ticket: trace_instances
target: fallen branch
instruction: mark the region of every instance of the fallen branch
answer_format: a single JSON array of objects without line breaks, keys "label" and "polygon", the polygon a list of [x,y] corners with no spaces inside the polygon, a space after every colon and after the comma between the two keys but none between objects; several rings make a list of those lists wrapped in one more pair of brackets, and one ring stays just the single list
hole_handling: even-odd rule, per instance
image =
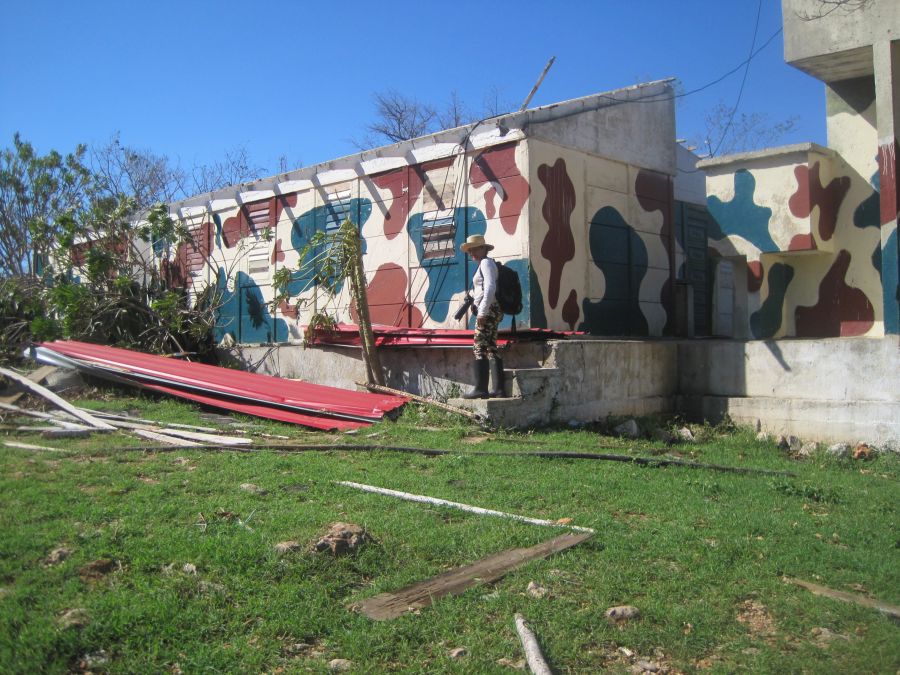
[{"label": "fallen branch", "polygon": [[19,383],[32,392],[49,401],[73,416],[77,418],[96,430],[112,431],[116,428],[95,418],[89,414],[78,409],[48,389],[11,370],[0,367],[0,374]]},{"label": "fallen branch", "polygon": [[483,421],[479,415],[468,410],[437,401],[418,395],[381,385],[371,384],[367,384],[356,382],[358,386],[366,387],[370,391],[395,395],[409,398],[417,402],[429,405],[461,415],[476,421]]},{"label": "fallen branch", "polygon": [[797,585],[804,588],[817,595],[852,603],[869,608],[878,610],[895,620],[900,620],[900,607],[892,605],[857,594],[836,590],[805,581],[788,577],[784,577],[784,581]]},{"label": "fallen branch", "polygon": [[419,495],[347,481],[335,481],[337,484],[368,492],[396,497],[405,500],[448,507],[482,515],[489,515],[501,517],[540,526],[561,527],[581,532],[594,533],[594,529],[565,524],[555,521],[528,517],[464,504],[426,496]]},{"label": "fallen branch", "polygon": [[537,638],[527,625],[524,618],[520,613],[516,613],[514,617],[516,629],[526,655],[526,660],[531,671],[535,675],[553,675],[543,656],[537,641]]},{"label": "fallen branch", "polygon": [[383,593],[355,604],[351,607],[374,620],[390,620],[411,611],[429,606],[445,595],[458,595],[476,585],[494,582],[502,577],[509,571],[529,561],[544,558],[551,554],[574,546],[590,538],[592,534],[579,534],[567,533],[529,548],[517,548],[493,554],[474,563],[446,571],[431,578],[408,586],[394,592]]}]

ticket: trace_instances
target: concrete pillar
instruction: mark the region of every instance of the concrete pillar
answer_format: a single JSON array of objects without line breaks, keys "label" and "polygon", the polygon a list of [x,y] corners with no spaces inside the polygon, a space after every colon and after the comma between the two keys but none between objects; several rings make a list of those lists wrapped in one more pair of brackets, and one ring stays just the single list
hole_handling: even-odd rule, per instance
[{"label": "concrete pillar", "polygon": [[898,198],[898,169],[900,165],[898,154],[898,133],[900,129],[900,42],[883,40],[873,44],[873,61],[875,78],[880,196],[882,263],[882,280],[884,307],[884,334],[900,334],[900,250],[898,242],[898,213],[900,209]]}]

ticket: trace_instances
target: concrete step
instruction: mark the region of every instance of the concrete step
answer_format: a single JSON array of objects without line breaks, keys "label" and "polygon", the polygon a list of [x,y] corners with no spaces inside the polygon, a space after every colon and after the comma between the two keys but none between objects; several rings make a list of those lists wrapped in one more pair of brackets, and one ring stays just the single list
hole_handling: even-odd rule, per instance
[{"label": "concrete step", "polygon": [[528,368],[506,369],[506,388],[511,397],[525,397],[539,395],[550,385],[551,381],[560,376],[560,370],[556,368]]},{"label": "concrete step", "polygon": [[549,422],[549,407],[546,396],[541,395],[528,397],[518,397],[483,399],[474,399],[452,398],[447,401],[448,404],[472,411],[487,420],[490,425],[495,427],[524,428],[542,426]]}]

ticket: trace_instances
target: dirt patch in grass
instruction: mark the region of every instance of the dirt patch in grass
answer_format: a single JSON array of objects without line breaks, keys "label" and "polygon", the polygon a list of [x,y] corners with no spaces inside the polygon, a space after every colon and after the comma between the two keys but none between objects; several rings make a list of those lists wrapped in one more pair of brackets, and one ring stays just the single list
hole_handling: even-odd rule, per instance
[{"label": "dirt patch in grass", "polygon": [[752,636],[769,642],[773,641],[776,631],[776,624],[764,605],[752,599],[749,599],[740,604],[736,619],[741,623],[745,625]]},{"label": "dirt patch in grass", "polygon": [[99,581],[109,574],[121,568],[121,564],[117,561],[106,558],[101,558],[82,567],[79,571],[79,577],[86,583],[95,583]]}]

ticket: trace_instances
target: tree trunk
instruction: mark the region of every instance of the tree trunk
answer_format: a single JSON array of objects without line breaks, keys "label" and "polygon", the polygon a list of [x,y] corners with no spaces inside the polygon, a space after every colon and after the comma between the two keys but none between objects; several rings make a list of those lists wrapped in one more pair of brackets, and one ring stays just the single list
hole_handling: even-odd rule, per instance
[{"label": "tree trunk", "polygon": [[367,384],[384,385],[383,373],[376,349],[369,311],[366,288],[365,278],[359,234],[357,233],[355,239],[355,264],[351,274],[352,280],[351,284],[355,297],[357,307],[359,331],[362,343],[363,355],[367,370]]}]

